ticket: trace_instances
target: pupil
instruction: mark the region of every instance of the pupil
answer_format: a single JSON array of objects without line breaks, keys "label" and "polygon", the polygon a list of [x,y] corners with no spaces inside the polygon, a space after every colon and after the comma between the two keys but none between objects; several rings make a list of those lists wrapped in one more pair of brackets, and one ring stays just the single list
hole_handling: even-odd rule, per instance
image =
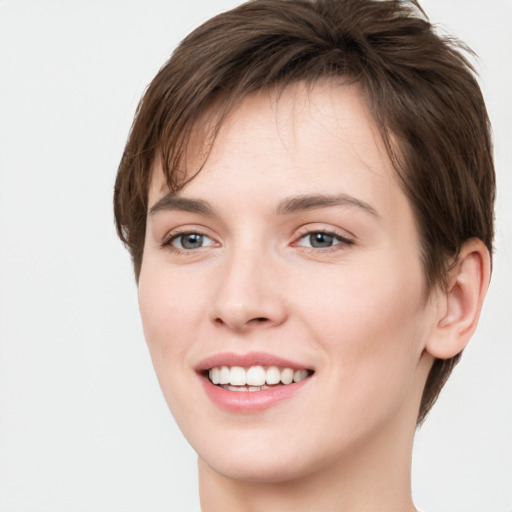
[{"label": "pupil", "polygon": [[193,249],[201,247],[203,239],[203,236],[198,234],[189,234],[182,237],[182,246],[186,249]]},{"label": "pupil", "polygon": [[310,236],[310,242],[312,246],[317,248],[322,247],[328,247],[332,246],[333,240],[333,236],[325,233],[316,233],[311,235]]}]

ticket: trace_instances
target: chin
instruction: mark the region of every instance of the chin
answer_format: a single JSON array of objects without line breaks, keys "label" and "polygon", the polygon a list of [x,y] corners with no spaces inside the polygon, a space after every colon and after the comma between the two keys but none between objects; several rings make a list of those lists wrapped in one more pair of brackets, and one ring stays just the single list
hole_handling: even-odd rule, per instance
[{"label": "chin", "polygon": [[207,437],[196,432],[197,438],[191,431],[188,440],[198,455],[201,462],[218,474],[235,481],[251,483],[280,483],[298,481],[327,467],[333,469],[343,450],[333,450],[330,442],[322,444],[318,442],[318,431],[305,431],[297,427],[292,433],[288,427],[283,432],[267,425],[259,428],[233,430],[225,435],[214,435]]},{"label": "chin", "polygon": [[260,450],[260,453],[251,453],[244,457],[242,453],[207,454],[205,458],[198,454],[201,460],[217,473],[228,479],[241,482],[254,483],[280,483],[297,480],[312,472],[315,468],[311,463],[307,464],[303,461],[299,460],[297,453],[289,454],[283,453],[271,454]]}]

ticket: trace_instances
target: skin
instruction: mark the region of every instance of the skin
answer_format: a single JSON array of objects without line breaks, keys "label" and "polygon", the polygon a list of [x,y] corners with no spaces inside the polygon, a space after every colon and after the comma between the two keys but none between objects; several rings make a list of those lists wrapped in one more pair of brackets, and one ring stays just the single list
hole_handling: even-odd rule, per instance
[{"label": "skin", "polygon": [[[225,120],[202,171],[178,193],[177,197],[207,202],[211,211],[186,211],[163,199],[168,193],[161,169],[155,165],[149,196],[150,209],[139,288],[139,303],[147,342],[166,401],[184,434],[198,455],[202,512],[227,511],[414,511],[410,488],[411,451],[421,394],[434,357],[461,350],[477,321],[467,326],[464,340],[446,333],[468,308],[458,300],[468,294],[453,280],[457,295],[427,292],[420,256],[419,236],[410,204],[395,179],[392,165],[360,90],[356,86],[321,83],[308,90],[299,84],[289,88],[278,98],[271,91],[251,95]],[[301,391],[263,411],[247,414],[223,411],[206,396],[195,368],[204,357],[223,352],[242,354],[262,352],[289,359],[315,371]],[[466,274],[479,278],[472,295],[485,293],[486,266],[480,245],[467,249]],[[343,199],[342,203],[290,208],[290,199],[307,195]],[[194,249],[181,249],[182,233],[202,233],[203,245]],[[310,233],[333,233],[332,247],[312,247]],[[201,152],[192,150],[189,162]],[[480,301],[471,310],[478,315]],[[191,147],[201,147],[198,140]]]}]

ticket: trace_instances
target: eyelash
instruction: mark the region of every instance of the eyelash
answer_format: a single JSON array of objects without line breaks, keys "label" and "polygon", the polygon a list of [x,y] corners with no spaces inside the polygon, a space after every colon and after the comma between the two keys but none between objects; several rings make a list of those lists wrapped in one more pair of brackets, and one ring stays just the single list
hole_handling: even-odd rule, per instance
[{"label": "eyelash", "polygon": [[[296,238],[296,241],[291,245],[301,247],[306,250],[317,252],[327,252],[339,250],[345,247],[353,245],[354,241],[333,231],[325,229],[306,229]],[[190,255],[194,252],[198,250],[215,244],[212,238],[203,232],[198,230],[184,230],[182,231],[173,231],[167,234],[162,240],[160,244],[160,248],[166,248],[178,254]],[[194,235],[210,239],[214,243],[204,246],[190,249],[175,247],[172,243],[181,237]],[[325,235],[334,239],[337,243],[327,247],[311,247],[300,245],[301,241],[314,235]]]},{"label": "eyelash", "polygon": [[[354,244],[354,240],[341,235],[333,231],[325,229],[316,229],[306,228],[303,232],[298,235],[297,241],[292,244],[296,246],[302,247],[307,250],[318,252],[318,251],[327,252],[339,250],[344,250],[342,249]],[[318,247],[309,247],[298,244],[303,240],[314,235],[320,235],[318,234],[328,236],[333,238],[333,239],[338,242],[333,245],[326,247],[322,248]]]},{"label": "eyelash", "polygon": [[197,230],[191,230],[173,231],[169,233],[165,236],[160,244],[160,247],[168,249],[179,254],[185,254],[189,255],[198,249],[201,249],[202,247],[195,249],[189,249],[181,248],[173,246],[173,242],[178,239],[182,237],[193,235],[204,237],[209,239],[213,241],[208,235],[203,232],[196,229]]}]

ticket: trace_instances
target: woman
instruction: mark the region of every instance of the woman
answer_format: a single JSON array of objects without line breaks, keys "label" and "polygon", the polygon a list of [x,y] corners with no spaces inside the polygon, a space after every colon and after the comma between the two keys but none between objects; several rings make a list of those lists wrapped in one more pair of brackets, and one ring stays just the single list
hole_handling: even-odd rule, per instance
[{"label": "woman", "polygon": [[139,287],[139,304],[146,338],[165,398],[182,431],[198,454],[202,511],[236,510],[414,511],[410,487],[410,463],[415,426],[423,421],[474,331],[490,277],[493,230],[494,173],[487,114],[478,85],[459,50],[435,34],[416,5],[368,0],[323,1],[255,0],[208,21],[186,38],[150,85],[140,105],[117,175],[115,207],[119,235],[130,249]]}]

